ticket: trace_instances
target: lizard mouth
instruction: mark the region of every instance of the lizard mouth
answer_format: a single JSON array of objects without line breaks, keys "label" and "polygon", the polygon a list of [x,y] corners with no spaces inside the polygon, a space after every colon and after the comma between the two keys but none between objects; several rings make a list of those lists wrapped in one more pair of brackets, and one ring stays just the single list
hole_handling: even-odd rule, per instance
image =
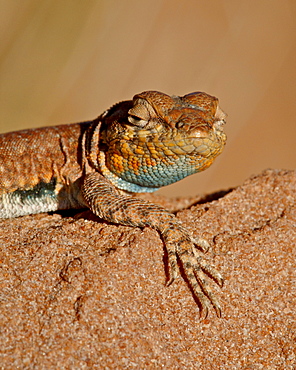
[{"label": "lizard mouth", "polygon": [[215,120],[213,126],[216,130],[223,131],[223,127],[226,123],[227,114],[218,106],[216,112],[215,116]]}]

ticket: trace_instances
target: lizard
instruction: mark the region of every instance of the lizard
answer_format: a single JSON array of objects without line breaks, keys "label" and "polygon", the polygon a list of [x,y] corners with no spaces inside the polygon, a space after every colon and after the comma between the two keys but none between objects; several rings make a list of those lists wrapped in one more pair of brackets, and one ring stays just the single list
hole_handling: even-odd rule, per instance
[{"label": "lizard", "polygon": [[203,92],[195,92],[182,96],[172,96],[156,91],[145,91],[134,96],[132,100],[123,101],[116,104],[92,121],[31,129],[0,134],[0,218],[8,218],[57,210],[89,208],[95,215],[108,222],[142,228],[150,227],[158,231],[166,248],[169,271],[167,285],[171,284],[179,274],[180,265],[194,297],[200,306],[200,316],[206,317],[211,306],[215,309],[217,316],[221,318],[221,307],[207,280],[212,279],[222,288],[224,278],[215,268],[205,261],[202,254],[210,248],[209,242],[199,237],[194,237],[182,224],[175,215],[159,205],[137,197],[138,193],[153,192],[161,187],[178,181],[189,175],[205,170],[222,151],[226,142],[226,136],[223,130],[226,115],[219,106],[218,98]]}]

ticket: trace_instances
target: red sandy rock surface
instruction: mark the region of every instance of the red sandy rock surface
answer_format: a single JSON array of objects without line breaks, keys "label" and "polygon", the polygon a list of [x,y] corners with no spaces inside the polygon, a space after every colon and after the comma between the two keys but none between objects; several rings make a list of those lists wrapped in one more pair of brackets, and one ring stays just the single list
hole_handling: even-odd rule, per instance
[{"label": "red sandy rock surface", "polygon": [[[223,195],[205,198],[189,208],[179,212],[178,216],[194,234],[213,240],[213,248],[206,256],[224,275],[226,282],[222,290],[214,287],[223,309],[222,319],[217,318],[213,309],[206,320],[200,321],[198,308],[185,282],[180,278],[167,288],[164,284],[166,279],[162,243],[157,233],[147,228],[143,230],[108,224],[95,218],[88,212],[74,217],[57,214],[44,214],[0,221],[1,261],[0,353],[1,369],[270,369],[296,369],[296,274],[295,270],[296,212],[295,202],[296,172],[270,170],[248,180],[241,186]],[[172,208],[181,207],[193,201],[184,199],[180,202],[171,201]]]}]

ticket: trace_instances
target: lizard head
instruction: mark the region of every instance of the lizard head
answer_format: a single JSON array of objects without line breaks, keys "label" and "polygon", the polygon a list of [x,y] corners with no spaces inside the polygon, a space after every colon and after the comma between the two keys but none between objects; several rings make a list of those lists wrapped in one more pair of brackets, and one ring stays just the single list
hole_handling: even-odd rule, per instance
[{"label": "lizard head", "polygon": [[162,186],[170,184],[194,173],[204,170],[210,166],[215,158],[221,153],[226,141],[226,136],[223,131],[226,115],[220,108],[218,104],[218,99],[203,92],[194,92],[181,97],[168,95],[157,91],[146,91],[134,96],[133,100],[120,103],[114,106],[103,114],[100,118],[102,125],[100,144],[100,166],[103,173],[117,187],[132,192],[153,191]]}]

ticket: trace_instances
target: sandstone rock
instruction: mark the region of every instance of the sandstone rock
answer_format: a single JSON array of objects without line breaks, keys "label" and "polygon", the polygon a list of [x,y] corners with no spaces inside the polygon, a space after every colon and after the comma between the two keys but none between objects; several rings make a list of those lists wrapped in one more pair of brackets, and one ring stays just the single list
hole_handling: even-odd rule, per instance
[{"label": "sandstone rock", "polygon": [[1,275],[0,342],[0,369],[226,369],[296,369],[296,247],[296,209],[295,205],[296,173],[292,171],[267,170],[260,175],[252,177],[241,186],[231,191],[195,199],[168,200],[154,197],[154,201],[164,202],[173,209],[181,209],[195,203],[179,212],[178,216],[193,233],[213,241],[213,246],[206,256],[225,276],[225,285],[222,290],[213,286],[222,306],[222,319],[217,318],[213,309],[206,320],[199,320],[199,310],[186,283],[180,278],[169,287],[165,286],[164,250],[158,233],[148,228],[143,230],[108,224],[97,219],[88,212],[76,215],[72,212],[51,215],[43,214],[1,221],[0,250]]}]

